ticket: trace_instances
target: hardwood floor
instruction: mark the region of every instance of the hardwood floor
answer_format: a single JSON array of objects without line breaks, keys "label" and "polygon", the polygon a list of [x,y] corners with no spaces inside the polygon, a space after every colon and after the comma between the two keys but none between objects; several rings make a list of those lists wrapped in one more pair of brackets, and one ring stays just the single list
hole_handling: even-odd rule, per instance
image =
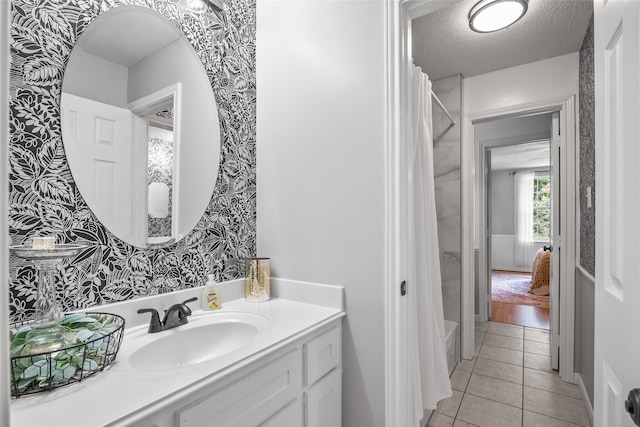
[{"label": "hardwood floor", "polygon": [[544,308],[532,306],[506,303],[492,301],[492,315],[489,321],[525,326],[542,329],[550,329],[550,321],[549,308]]}]

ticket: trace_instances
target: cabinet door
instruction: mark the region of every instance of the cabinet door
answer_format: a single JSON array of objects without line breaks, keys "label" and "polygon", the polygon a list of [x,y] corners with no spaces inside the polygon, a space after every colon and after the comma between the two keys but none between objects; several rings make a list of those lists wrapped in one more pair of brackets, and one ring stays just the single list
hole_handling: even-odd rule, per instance
[{"label": "cabinet door", "polygon": [[298,427],[302,426],[303,415],[302,410],[302,404],[300,399],[296,399],[291,403],[264,422],[259,427]]},{"label": "cabinet door", "polygon": [[342,355],[341,344],[341,328],[336,327],[312,339],[304,345],[305,351],[305,357],[306,375],[305,385],[311,385],[340,364]]},{"label": "cabinet door", "polygon": [[342,413],[342,409],[341,405],[342,399],[342,395],[341,370],[336,369],[330,373],[310,388],[305,392],[306,400],[306,427],[341,427]]}]

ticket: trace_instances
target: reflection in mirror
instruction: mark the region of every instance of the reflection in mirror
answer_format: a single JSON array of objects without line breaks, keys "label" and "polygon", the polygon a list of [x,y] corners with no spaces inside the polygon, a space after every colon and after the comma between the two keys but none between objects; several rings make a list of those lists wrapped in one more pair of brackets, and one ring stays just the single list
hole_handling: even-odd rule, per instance
[{"label": "reflection in mirror", "polygon": [[105,12],[86,28],[73,50],[65,72],[61,100],[63,137],[66,155],[75,181],[81,194],[98,219],[117,237],[137,247],[157,247],[178,241],[192,230],[202,216],[210,201],[217,176],[220,153],[220,132],[216,107],[210,83],[203,66],[189,42],[176,26],[150,9],[132,6],[121,6]]}]

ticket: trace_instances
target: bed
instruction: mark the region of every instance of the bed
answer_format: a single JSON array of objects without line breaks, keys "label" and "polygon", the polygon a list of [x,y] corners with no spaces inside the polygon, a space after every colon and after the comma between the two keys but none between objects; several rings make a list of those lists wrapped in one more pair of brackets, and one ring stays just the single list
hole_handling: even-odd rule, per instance
[{"label": "bed", "polygon": [[537,251],[532,270],[532,284],[530,288],[529,293],[540,296],[549,295],[550,258],[551,253],[541,248]]}]

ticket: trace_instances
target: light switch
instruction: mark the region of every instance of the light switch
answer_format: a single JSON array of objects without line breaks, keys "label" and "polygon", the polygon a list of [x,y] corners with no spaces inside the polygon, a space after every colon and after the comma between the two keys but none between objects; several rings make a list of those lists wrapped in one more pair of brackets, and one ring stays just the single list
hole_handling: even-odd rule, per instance
[{"label": "light switch", "polygon": [[587,188],[586,194],[587,204],[587,208],[591,208],[592,206],[592,195],[591,186],[590,186],[588,187]]}]

